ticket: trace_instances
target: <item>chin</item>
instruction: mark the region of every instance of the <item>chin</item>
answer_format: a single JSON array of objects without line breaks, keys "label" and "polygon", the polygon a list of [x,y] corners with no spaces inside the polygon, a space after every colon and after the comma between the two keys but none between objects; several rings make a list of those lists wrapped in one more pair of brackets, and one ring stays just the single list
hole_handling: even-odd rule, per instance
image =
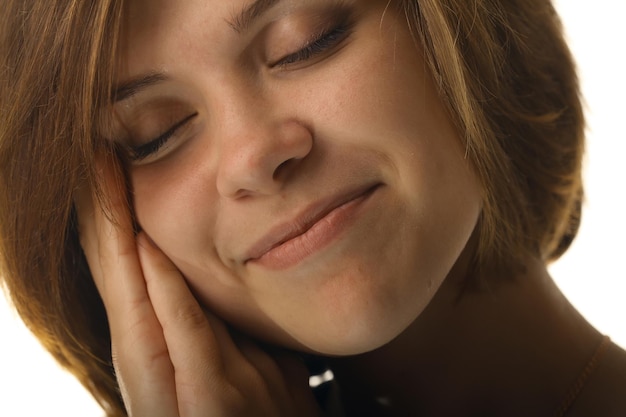
[{"label": "chin", "polygon": [[[370,308],[360,314],[356,312],[342,316],[333,317],[322,326],[311,326],[305,334],[298,335],[297,345],[289,346],[298,350],[328,356],[348,356],[361,354],[381,348],[391,342],[408,329],[423,310],[416,302],[412,304],[413,310],[400,312],[396,310],[394,314],[383,310]],[[315,331],[309,331],[312,329],[320,329]]]},{"label": "chin", "polygon": [[308,345],[306,351],[326,356],[349,356],[363,354],[380,348],[391,342],[404,331],[406,327],[399,329],[386,329],[383,331],[376,331],[363,326],[355,326],[363,328],[357,330],[351,329],[346,332],[332,333],[337,336],[333,339],[324,338]]}]

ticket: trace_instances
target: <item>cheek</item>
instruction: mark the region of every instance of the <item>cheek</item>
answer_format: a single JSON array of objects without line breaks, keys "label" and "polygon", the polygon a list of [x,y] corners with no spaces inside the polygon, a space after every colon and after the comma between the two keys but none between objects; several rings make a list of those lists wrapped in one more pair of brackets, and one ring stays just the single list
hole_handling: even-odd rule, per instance
[{"label": "cheek", "polygon": [[[419,49],[415,45],[406,31],[394,28],[383,36],[377,31],[359,43],[366,46],[347,51],[350,55],[342,58],[342,64],[335,67],[332,73],[326,73],[310,83],[316,87],[301,95],[294,102],[307,103],[304,112],[315,117],[312,122],[330,137],[340,135],[341,140],[376,148],[384,147],[386,152],[406,154],[407,145],[417,136],[428,138],[438,134],[435,119],[439,119],[439,98]],[[406,141],[388,141],[391,137],[408,139]]]},{"label": "cheek", "polygon": [[145,167],[131,175],[133,189],[135,213],[139,225],[173,261],[186,253],[206,247],[212,234],[211,225],[212,211],[210,191],[201,189],[201,184],[206,184],[201,173],[182,168],[180,166],[195,166],[191,164],[178,164],[174,167]]}]

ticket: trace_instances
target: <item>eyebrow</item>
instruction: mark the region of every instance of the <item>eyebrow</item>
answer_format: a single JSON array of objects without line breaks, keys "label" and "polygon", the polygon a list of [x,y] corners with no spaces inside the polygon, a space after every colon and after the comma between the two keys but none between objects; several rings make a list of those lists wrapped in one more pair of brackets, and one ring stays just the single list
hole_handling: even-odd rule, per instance
[{"label": "eyebrow", "polygon": [[[230,20],[227,20],[228,25],[236,32],[240,34],[248,30],[251,25],[265,13],[282,0],[256,0],[247,6]],[[133,78],[122,83],[113,89],[111,95],[113,102],[117,102],[125,100],[135,95],[149,87],[167,80],[168,78],[165,74],[159,73],[151,73]]]},{"label": "eyebrow", "polygon": [[234,16],[231,20],[227,20],[228,25],[236,32],[240,34],[248,30],[254,21],[259,18],[270,9],[282,0],[257,0],[247,6],[238,14]]},{"label": "eyebrow", "polygon": [[135,77],[123,82],[115,87],[112,92],[111,95],[113,102],[117,102],[125,100],[135,95],[149,87],[150,87],[168,80],[168,78],[164,73],[153,72]]}]

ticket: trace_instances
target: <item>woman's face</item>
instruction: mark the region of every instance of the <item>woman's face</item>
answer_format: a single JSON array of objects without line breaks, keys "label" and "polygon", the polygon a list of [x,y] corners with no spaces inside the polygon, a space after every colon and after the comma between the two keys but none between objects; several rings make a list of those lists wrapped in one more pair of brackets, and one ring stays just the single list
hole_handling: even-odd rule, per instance
[{"label": "woman's face", "polygon": [[330,354],[355,354],[379,347],[403,331],[425,308],[463,250],[477,222],[481,204],[478,188],[457,133],[439,100],[420,50],[406,28],[406,21],[387,0],[131,0],[122,37],[122,63],[118,76],[121,82],[116,105],[118,140],[134,148],[130,170],[137,219],[143,229],[181,270],[201,302],[225,320],[258,337],[287,346]]}]

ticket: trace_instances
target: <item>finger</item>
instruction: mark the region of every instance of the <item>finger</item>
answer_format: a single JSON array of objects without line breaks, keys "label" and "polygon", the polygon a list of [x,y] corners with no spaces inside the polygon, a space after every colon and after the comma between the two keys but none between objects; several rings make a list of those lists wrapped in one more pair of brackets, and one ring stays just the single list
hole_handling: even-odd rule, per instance
[{"label": "finger", "polygon": [[119,261],[127,260],[119,255],[132,255],[135,250],[135,244],[132,235],[132,224],[127,199],[123,173],[119,164],[110,156],[100,155],[96,161],[98,175],[98,189],[92,188],[87,184],[83,184],[76,193],[75,200],[78,215],[81,244],[87,257],[94,280],[102,296],[106,297],[109,291],[104,288],[103,264],[110,260]]},{"label": "finger", "polygon": [[[103,198],[107,203],[107,212],[103,209],[97,196],[92,191],[90,204],[83,195],[80,202],[83,208],[80,223],[81,238],[92,274],[105,304],[110,327],[114,353],[114,362],[127,408],[135,415],[168,416],[176,415],[177,410],[173,370],[160,326],[149,299],[137,253],[137,248],[132,229],[132,224],[122,172],[114,165],[99,159],[99,168]],[[87,212],[91,208],[92,216]]]},{"label": "finger", "polygon": [[228,384],[225,374],[224,353],[232,355],[235,348],[223,324],[216,319],[210,320],[191,292],[184,278],[172,262],[148,239],[144,233],[140,233],[137,238],[139,258],[142,265],[149,295],[157,317],[160,323],[173,367],[176,386],[179,414],[186,417],[213,415],[220,415],[220,398]]},{"label": "finger", "polygon": [[[263,356],[260,350],[249,356],[256,362],[255,366],[243,355],[239,347],[235,344],[227,327],[221,320],[202,308],[193,295],[184,278],[175,266],[142,232],[138,237],[139,255],[146,279],[149,294],[158,318],[161,324],[174,369],[179,410],[180,415],[185,417],[215,415],[230,415],[229,411],[237,415],[257,398],[267,408],[271,402],[268,387],[272,386],[262,377],[257,367],[261,361],[265,370],[273,374],[273,385],[283,383],[278,366],[269,364],[271,360],[268,355]],[[245,348],[251,352],[252,346]],[[282,395],[283,400],[288,398]]]},{"label": "finger", "polygon": [[[289,366],[289,387],[285,382],[282,367],[278,366],[270,355],[262,350],[250,339],[239,334],[235,341],[223,322],[203,309],[193,295],[184,278],[177,268],[143,232],[137,236],[139,255],[152,304],[161,325],[175,373],[176,389],[180,416],[191,417],[213,415],[261,415],[315,415],[319,409],[308,386],[308,372],[302,363],[298,373]],[[291,379],[295,374],[300,385],[297,390]],[[301,414],[300,407],[307,412]]]}]

